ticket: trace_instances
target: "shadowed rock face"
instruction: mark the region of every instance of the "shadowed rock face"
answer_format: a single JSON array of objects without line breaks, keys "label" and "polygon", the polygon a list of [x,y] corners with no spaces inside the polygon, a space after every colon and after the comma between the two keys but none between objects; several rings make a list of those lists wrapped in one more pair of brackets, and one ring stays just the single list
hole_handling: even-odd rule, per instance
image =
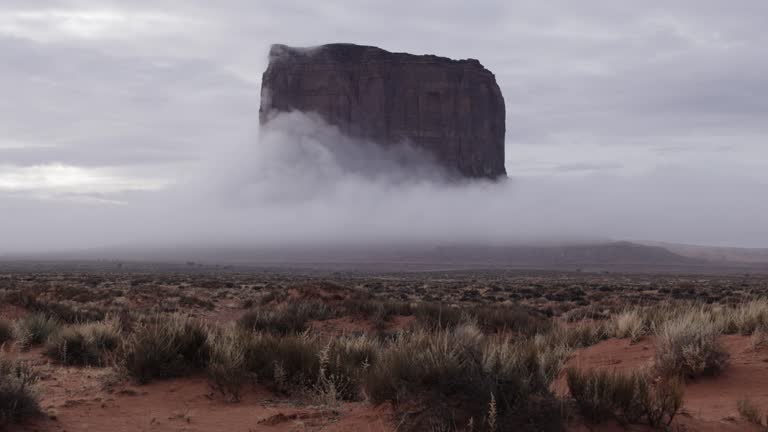
[{"label": "shadowed rock face", "polygon": [[450,171],[465,177],[495,179],[506,175],[504,163],[505,109],[503,97],[493,75],[476,60],[453,60],[442,57],[389,52],[375,47],[346,44],[330,44],[312,48],[294,48],[283,45],[272,45],[269,55],[269,65],[263,76],[260,121],[263,125],[276,112],[297,111],[317,113],[327,122],[340,128],[343,133],[383,144],[406,142],[431,152],[439,163]]}]

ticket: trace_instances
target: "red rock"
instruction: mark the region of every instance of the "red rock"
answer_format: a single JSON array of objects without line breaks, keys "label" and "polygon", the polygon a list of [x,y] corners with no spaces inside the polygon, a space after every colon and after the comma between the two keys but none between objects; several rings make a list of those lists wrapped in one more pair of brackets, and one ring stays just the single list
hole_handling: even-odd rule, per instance
[{"label": "red rock", "polygon": [[432,153],[441,166],[464,177],[497,179],[506,176],[504,163],[505,109],[503,97],[493,74],[474,59],[454,60],[442,57],[389,52],[375,47],[350,44],[331,44],[312,48],[295,48],[282,45],[272,45],[269,55],[269,65],[263,76],[260,121],[264,125],[275,113],[293,111],[314,112],[349,136],[362,138],[384,145],[407,142]]}]

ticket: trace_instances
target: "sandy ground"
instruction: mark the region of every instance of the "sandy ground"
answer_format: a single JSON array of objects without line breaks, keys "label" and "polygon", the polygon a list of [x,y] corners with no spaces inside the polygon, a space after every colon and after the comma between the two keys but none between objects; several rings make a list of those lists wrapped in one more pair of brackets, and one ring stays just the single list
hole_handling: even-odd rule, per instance
[{"label": "sandy ground", "polygon": [[[715,377],[703,377],[686,383],[683,411],[675,423],[685,430],[692,431],[761,431],[759,427],[745,422],[739,418],[736,404],[739,399],[748,398],[764,412],[768,409],[768,348],[752,349],[749,337],[734,335],[722,336],[722,341],[731,356],[729,365],[723,373]],[[567,365],[582,368],[599,368],[625,371],[636,370],[650,365],[655,353],[653,338],[645,338],[638,343],[630,344],[628,340],[611,339],[579,351],[570,359]],[[598,430],[602,431],[623,430],[617,425],[606,424],[596,428],[589,429],[584,426],[572,427],[574,431]],[[562,375],[554,385],[557,393],[562,395],[568,390]]]},{"label": "sandy ground", "polygon": [[[270,431],[387,432],[396,430],[391,407],[386,405],[375,407],[364,402],[340,404],[336,406],[315,406],[279,397],[259,386],[250,389],[239,404],[226,402],[212,391],[204,376],[156,382],[140,386],[127,383],[109,384],[115,374],[108,369],[61,367],[50,364],[38,349],[23,353],[8,352],[32,362],[42,373],[41,391],[42,406],[49,417],[14,427],[10,431],[73,431],[206,431],[237,432]],[[723,336],[723,342],[731,355],[730,366],[718,377],[705,377],[687,383],[683,410],[674,424],[686,431],[759,431],[759,427],[740,421],[735,402],[742,398],[749,398],[763,410],[768,409],[768,349],[752,350],[748,336]],[[654,354],[654,340],[646,338],[636,344],[630,344],[628,340],[608,340],[579,351],[569,360],[568,365],[583,368],[602,368],[629,371],[649,366]],[[614,423],[606,423],[597,426],[569,425],[569,431],[613,431],[628,430]],[[562,376],[555,384],[556,392],[562,395],[568,391]],[[634,425],[629,430],[642,431],[649,429]]]},{"label": "sandy ground", "polygon": [[351,432],[356,431],[385,432],[395,430],[390,426],[391,409],[387,406],[373,407],[365,403],[346,403],[335,406],[300,405],[295,402],[277,397],[264,388],[254,387],[239,403],[228,403],[212,393],[205,377],[197,377],[154,382],[143,386],[121,385],[105,390],[104,383],[110,379],[108,370],[65,368],[54,368],[43,382],[42,406],[50,418],[33,421],[11,429],[11,431],[109,431],[113,432],[134,431],[190,431],[231,432],[274,431],[278,432],[305,431]]}]

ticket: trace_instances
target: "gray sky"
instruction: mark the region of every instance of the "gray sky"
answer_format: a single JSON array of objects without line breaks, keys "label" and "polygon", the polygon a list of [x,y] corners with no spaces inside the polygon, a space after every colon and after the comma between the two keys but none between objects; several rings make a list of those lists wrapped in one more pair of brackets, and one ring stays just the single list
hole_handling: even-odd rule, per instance
[{"label": "gray sky", "polygon": [[[723,1],[701,0],[622,2],[613,0],[497,1],[338,1],[226,0],[218,1],[98,0],[3,0],[0,4],[0,204],[0,233],[8,249],[76,247],[125,242],[141,229],[136,220],[148,220],[161,209],[170,217],[191,201],[207,201],[195,233],[208,221],[215,229],[227,224],[234,239],[240,230],[259,231],[251,225],[229,223],[227,217],[252,221],[268,207],[275,218],[268,232],[297,207],[276,206],[248,195],[223,203],[195,194],[201,184],[231,185],[249,170],[247,165],[232,174],[228,164],[243,146],[257,146],[259,90],[268,45],[275,42],[306,46],[332,42],[371,44],[390,50],[478,59],[496,75],[507,103],[507,169],[515,186],[477,201],[477,211],[499,201],[508,203],[482,222],[515,226],[529,235],[558,232],[621,238],[768,247],[765,189],[768,184],[768,61],[767,2],[760,0]],[[369,217],[369,223],[356,226],[361,233],[379,229],[385,236],[410,235],[403,226]],[[449,239],[467,220],[460,217],[438,225],[431,240]],[[339,214],[326,213],[326,224],[303,226],[303,233],[337,233]],[[409,224],[408,215],[431,212],[422,202],[387,218]],[[448,208],[474,195],[474,190],[440,197]],[[467,239],[494,237],[479,226],[468,230]],[[250,156],[255,167],[269,165],[264,152]],[[226,230],[211,229],[203,238],[227,237]],[[209,214],[209,207],[226,208],[232,215]],[[187,230],[177,230],[166,241],[188,236]],[[411,193],[377,187],[376,194]],[[149,237],[175,230],[159,226]],[[132,214],[116,227],[117,214]],[[347,209],[349,202],[328,200],[338,207]]]}]

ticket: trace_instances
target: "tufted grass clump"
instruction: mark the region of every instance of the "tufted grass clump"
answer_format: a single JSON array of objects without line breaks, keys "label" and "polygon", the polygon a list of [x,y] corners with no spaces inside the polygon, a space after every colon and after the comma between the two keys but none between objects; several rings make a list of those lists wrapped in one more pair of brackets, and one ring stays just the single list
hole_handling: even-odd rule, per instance
[{"label": "tufted grass clump", "polygon": [[20,422],[26,418],[34,417],[41,414],[37,394],[33,386],[38,380],[38,374],[25,363],[8,359],[0,355],[0,429],[4,429],[7,425]]},{"label": "tufted grass clump", "polygon": [[120,344],[121,336],[117,321],[94,322],[66,327],[49,338],[46,344],[45,354],[59,364],[79,366],[105,366],[109,361],[112,355]]},{"label": "tufted grass clump", "polygon": [[126,373],[140,383],[146,383],[156,379],[163,379],[184,376],[195,372],[204,370],[208,363],[210,354],[208,328],[200,321],[187,315],[177,314],[170,315],[159,315],[139,325],[124,343],[122,363]]},{"label": "tufted grass clump", "polygon": [[56,333],[60,328],[60,324],[58,320],[52,317],[42,313],[34,313],[24,317],[17,321],[14,329],[16,337],[21,347],[26,349],[32,346],[45,343],[49,337]]},{"label": "tufted grass clump", "polygon": [[629,339],[631,343],[637,343],[642,337],[645,334],[646,328],[643,318],[637,310],[627,310],[612,318],[613,335],[618,338],[624,338]]},{"label": "tufted grass clump", "polygon": [[539,430],[547,423],[559,424],[559,415],[551,411],[553,398],[548,388],[555,373],[547,371],[543,360],[546,356],[532,340],[515,341],[508,335],[485,336],[474,323],[470,322],[431,331],[423,328],[401,333],[384,350],[367,375],[365,385],[366,393],[374,403],[389,401],[396,405],[403,400],[420,400],[427,409],[417,418],[408,419],[410,429],[416,430],[453,427],[472,421],[477,430],[518,430],[524,426]]},{"label": "tufted grass clump", "polygon": [[251,332],[237,325],[211,331],[209,338],[210,356],[206,371],[213,387],[226,398],[233,401],[240,400],[243,386],[253,382],[259,382],[279,392],[289,394],[314,394],[323,402],[346,400],[359,400],[363,398],[362,383],[370,366],[376,362],[382,350],[380,342],[366,336],[349,336],[327,339],[307,333],[298,333],[279,335],[267,332]]},{"label": "tufted grass clump", "polygon": [[292,303],[275,306],[260,306],[252,309],[245,313],[238,321],[239,326],[244,329],[260,332],[265,332],[283,335],[301,333],[307,329],[311,320],[329,318],[332,314],[328,306],[322,303],[310,302],[302,302],[298,303]]},{"label": "tufted grass clump", "polygon": [[605,370],[582,370],[575,368],[570,368],[565,372],[570,395],[574,400],[582,416],[591,423],[600,423],[610,419],[615,419],[624,424],[637,424],[643,422],[654,428],[666,430],[682,407],[683,397],[683,385],[676,377],[655,382],[649,371],[640,371],[628,374]]},{"label": "tufted grass clump", "polygon": [[736,307],[722,310],[724,331],[727,333],[739,333],[745,335],[749,335],[762,328],[768,327],[768,299],[757,299],[740,305]]},{"label": "tufted grass clump", "polygon": [[255,382],[256,375],[249,370],[245,358],[257,347],[253,347],[254,339],[251,333],[235,326],[229,326],[222,329],[216,329],[209,333],[208,344],[210,348],[210,355],[206,371],[212,387],[228,400],[236,402],[240,400],[242,388],[250,382]]}]

